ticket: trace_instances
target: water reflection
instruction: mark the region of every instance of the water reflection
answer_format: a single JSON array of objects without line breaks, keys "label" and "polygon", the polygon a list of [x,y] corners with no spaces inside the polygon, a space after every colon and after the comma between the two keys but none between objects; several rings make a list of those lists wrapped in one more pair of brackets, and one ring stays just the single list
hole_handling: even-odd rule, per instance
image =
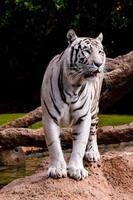
[{"label": "water reflection", "polygon": [[28,155],[26,156],[25,165],[19,166],[0,166],[0,185],[5,185],[17,178],[25,177],[26,176],[31,175],[35,171],[37,167],[44,158],[45,160],[45,158],[47,154],[48,153],[33,153],[35,154]]}]

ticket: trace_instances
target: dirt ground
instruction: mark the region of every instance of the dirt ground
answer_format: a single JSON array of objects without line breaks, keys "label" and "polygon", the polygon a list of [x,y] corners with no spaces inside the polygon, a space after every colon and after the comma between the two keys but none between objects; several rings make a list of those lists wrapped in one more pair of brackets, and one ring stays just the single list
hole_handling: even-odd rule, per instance
[{"label": "dirt ground", "polygon": [[[46,177],[46,171],[48,167],[49,163],[48,157],[38,168],[35,174],[31,176],[19,179],[16,180],[4,187],[0,191],[0,200],[60,200],[133,200],[133,152],[108,152],[101,156],[101,161],[94,163],[90,163],[86,162],[84,163],[89,172],[89,177],[84,180],[80,181],[76,181],[67,177],[62,179],[52,179]],[[67,152],[66,159],[70,156]]]}]

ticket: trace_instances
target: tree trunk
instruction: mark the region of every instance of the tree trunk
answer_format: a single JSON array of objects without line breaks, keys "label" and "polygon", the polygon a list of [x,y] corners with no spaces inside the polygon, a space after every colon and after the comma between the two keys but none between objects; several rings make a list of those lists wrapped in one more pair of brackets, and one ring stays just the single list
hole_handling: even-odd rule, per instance
[{"label": "tree trunk", "polygon": [[[111,106],[130,91],[133,89],[133,51],[123,56],[120,56],[114,59],[107,59],[107,64],[106,62],[107,68],[108,70],[112,70],[112,71],[105,73],[105,81],[104,81],[101,95],[100,100],[100,111],[104,111],[105,110],[109,107]],[[107,85],[106,83],[107,81]]]},{"label": "tree trunk", "polygon": [[37,108],[36,109],[28,113],[22,117],[7,123],[1,126],[0,125],[0,129],[14,127],[14,128],[17,127],[28,127],[36,122],[41,120],[42,115],[42,111],[41,106]]},{"label": "tree trunk", "polygon": [[[107,69],[110,72],[105,73],[105,79],[104,79],[102,91],[100,101],[100,111],[104,111],[115,103],[122,97],[127,93],[133,89],[133,51],[132,51],[127,54],[122,56],[116,57],[118,58],[112,59],[108,58],[106,63]],[[24,116],[21,118],[15,120],[6,124],[1,126],[1,128],[18,127],[28,127],[32,124],[36,122],[41,120],[42,115],[42,111],[40,106],[34,110],[28,113]]]},{"label": "tree trunk", "polygon": [[[30,146],[41,147],[45,148],[46,147],[45,138],[45,134],[43,133],[43,129],[34,130],[30,129],[20,128],[8,128],[0,131],[0,145],[4,147],[11,148],[18,146]],[[98,136],[98,143],[101,144],[111,144],[115,143],[132,141],[133,139],[133,123],[128,124],[119,126],[113,126],[115,127],[110,126],[98,128],[97,132]],[[71,129],[61,129],[61,137],[62,145],[67,147],[71,147],[72,139]]]}]

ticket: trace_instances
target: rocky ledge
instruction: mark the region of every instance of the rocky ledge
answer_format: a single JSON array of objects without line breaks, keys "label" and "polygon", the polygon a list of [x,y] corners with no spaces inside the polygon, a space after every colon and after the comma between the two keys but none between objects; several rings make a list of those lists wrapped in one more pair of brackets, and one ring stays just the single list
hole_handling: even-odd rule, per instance
[{"label": "rocky ledge", "polygon": [[[131,200],[133,197],[133,152],[118,152],[112,151],[114,152],[108,152],[103,154],[100,161],[96,163],[84,163],[89,172],[89,177],[84,180],[80,181],[76,181],[67,177],[62,179],[52,179],[46,177],[46,171],[48,167],[49,163],[49,158],[45,159],[42,164],[38,167],[37,171],[31,176],[15,180],[0,190],[0,200],[60,200],[119,200]],[[66,159],[70,156],[66,153]]]}]

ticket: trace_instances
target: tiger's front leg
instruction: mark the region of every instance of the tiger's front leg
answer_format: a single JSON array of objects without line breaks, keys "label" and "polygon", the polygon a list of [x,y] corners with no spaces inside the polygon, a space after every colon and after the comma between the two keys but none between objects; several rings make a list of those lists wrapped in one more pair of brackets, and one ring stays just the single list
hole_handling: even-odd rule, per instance
[{"label": "tiger's front leg", "polygon": [[44,116],[42,117],[44,129],[46,142],[47,144],[48,149],[51,161],[51,166],[49,168],[47,173],[48,177],[57,178],[62,178],[67,176],[66,163],[64,159],[64,158],[61,146],[59,137],[60,135],[60,129],[58,125],[45,113],[45,118]]},{"label": "tiger's front leg", "polygon": [[89,135],[90,126],[91,120],[89,114],[84,118],[84,116],[79,118],[78,121],[74,124],[73,129],[73,148],[69,163],[68,164],[68,175],[72,178],[77,179],[75,180],[80,180],[86,178],[88,175],[88,171],[84,168],[83,163],[83,159],[85,152],[86,147]]}]

